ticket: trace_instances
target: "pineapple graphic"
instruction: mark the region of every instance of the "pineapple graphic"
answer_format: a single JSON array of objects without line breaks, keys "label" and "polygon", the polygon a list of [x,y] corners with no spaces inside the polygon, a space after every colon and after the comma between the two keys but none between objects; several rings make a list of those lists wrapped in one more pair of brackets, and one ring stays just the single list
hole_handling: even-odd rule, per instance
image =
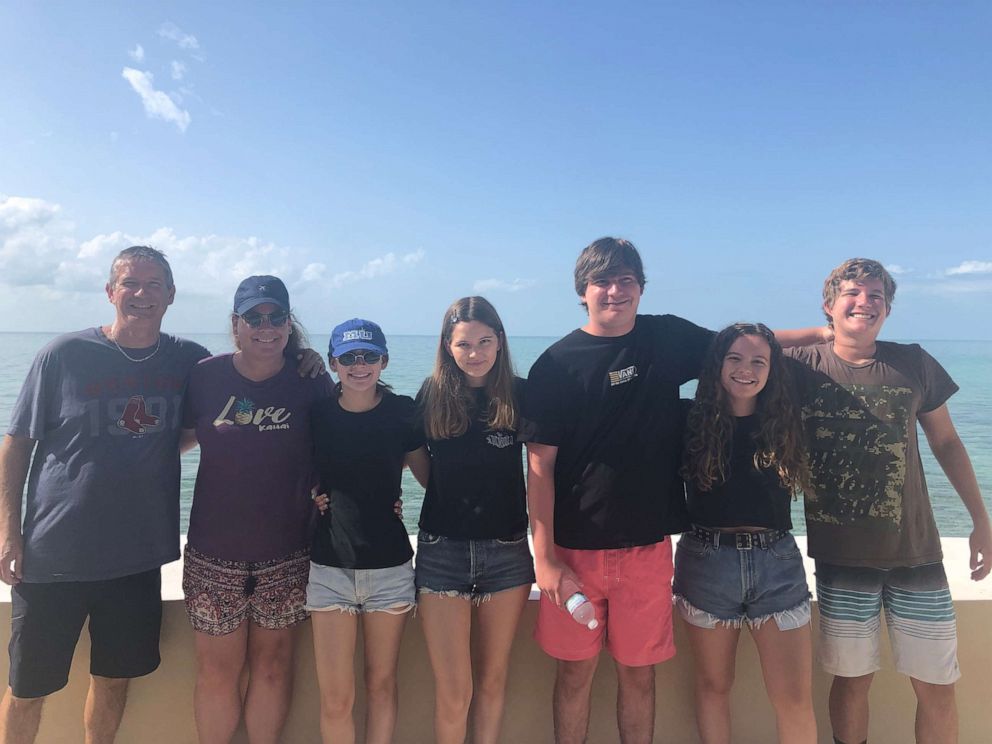
[{"label": "pineapple graphic", "polygon": [[255,407],[253,402],[249,399],[243,398],[237,402],[235,415],[234,419],[237,424],[242,425],[246,425],[251,423]]}]

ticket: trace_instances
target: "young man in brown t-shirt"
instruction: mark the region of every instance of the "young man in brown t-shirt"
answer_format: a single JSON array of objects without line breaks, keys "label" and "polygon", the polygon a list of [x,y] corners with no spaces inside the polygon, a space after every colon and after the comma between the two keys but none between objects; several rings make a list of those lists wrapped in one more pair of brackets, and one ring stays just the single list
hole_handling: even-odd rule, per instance
[{"label": "young man in brown t-shirt", "polygon": [[943,566],[940,542],[925,483],[917,439],[917,421],[922,427],[934,455],[972,517],[974,528],[970,538],[972,579],[983,580],[992,568],[992,529],[971,463],[952,421],[945,402],[958,388],[942,366],[918,345],[876,341],[893,301],[896,283],[879,262],[852,258],[833,271],[824,283],[823,308],[835,334],[832,342],[787,351],[803,364],[804,415],[810,452],[812,487],[806,498],[809,554],[815,559],[820,618],[819,658],[825,670],[834,675],[829,707],[835,742],[847,744],[866,742],[868,730],[868,690],[879,663],[880,613],[884,607],[897,670],[910,676],[918,702],[916,729],[918,742],[957,742],[954,683],[959,677],[954,611]]}]

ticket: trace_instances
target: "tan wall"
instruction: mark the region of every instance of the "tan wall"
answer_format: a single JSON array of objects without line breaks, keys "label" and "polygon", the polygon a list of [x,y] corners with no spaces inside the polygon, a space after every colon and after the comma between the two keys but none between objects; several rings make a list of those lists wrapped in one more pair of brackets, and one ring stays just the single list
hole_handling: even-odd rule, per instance
[{"label": "tan wall", "polygon": [[[181,601],[168,599],[164,612],[161,669],[132,683],[130,700],[118,741],[123,743],[170,744],[196,741],[192,715],[192,689],[195,673],[192,636]],[[960,593],[968,598],[956,600],[961,646],[960,660],[963,677],[957,688],[963,744],[989,744],[992,740],[992,601],[987,588],[964,585]],[[551,742],[550,696],[555,664],[541,653],[530,636],[536,613],[536,602],[528,603],[514,648],[503,741],[518,744]],[[401,697],[397,743],[431,742],[432,679],[419,623],[415,618],[408,625],[401,657]],[[773,715],[764,693],[753,643],[746,636],[739,651],[733,705],[735,742],[761,744],[775,741]],[[657,742],[695,742],[690,683],[692,657],[684,650],[673,660],[657,667]],[[908,681],[893,672],[887,652],[872,691],[872,744],[903,744],[913,741],[913,697]],[[81,743],[81,713],[87,684],[88,642],[85,631],[77,651],[68,687],[47,701],[39,742]],[[301,633],[296,672],[296,692],[284,739],[287,743],[318,742],[317,699],[309,622]],[[589,742],[615,742],[615,681],[609,657],[604,654],[595,682]],[[827,727],[826,698],[829,680],[817,670],[813,685],[822,742],[831,742]],[[0,640],[9,641],[10,604],[0,602]],[[680,650],[688,647],[679,622],[675,639]],[[6,675],[7,655],[0,653],[0,673]]]}]

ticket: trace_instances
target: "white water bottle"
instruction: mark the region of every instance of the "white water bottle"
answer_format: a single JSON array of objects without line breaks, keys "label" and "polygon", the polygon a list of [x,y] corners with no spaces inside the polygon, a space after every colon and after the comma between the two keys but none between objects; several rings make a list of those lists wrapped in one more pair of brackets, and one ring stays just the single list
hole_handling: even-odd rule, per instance
[{"label": "white water bottle", "polygon": [[562,587],[568,596],[565,602],[565,608],[575,621],[591,630],[597,629],[599,622],[595,615],[595,607],[572,580],[567,580]]}]

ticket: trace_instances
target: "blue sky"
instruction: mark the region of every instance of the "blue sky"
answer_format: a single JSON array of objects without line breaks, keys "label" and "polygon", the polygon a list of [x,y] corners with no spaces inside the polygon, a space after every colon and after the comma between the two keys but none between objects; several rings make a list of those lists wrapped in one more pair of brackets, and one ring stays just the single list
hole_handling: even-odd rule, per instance
[{"label": "blue sky", "polygon": [[878,257],[896,274],[900,287],[885,335],[891,338],[992,338],[992,4],[975,2],[415,3],[42,2],[5,0],[0,12],[0,330],[67,330],[107,321],[112,310],[100,292],[111,256],[135,241],[165,249],[173,263],[179,292],[165,327],[175,332],[223,332],[237,281],[251,273],[276,273],[287,280],[298,315],[314,334],[357,314],[378,320],[389,333],[435,333],[446,305],[459,296],[481,293],[497,304],[511,335],[560,335],[584,322],[570,278],[580,248],[604,234],[628,237],[642,250],[649,281],[641,310],[675,313],[712,328],[745,318],[780,326],[818,324],[821,281],[831,268],[852,255]]}]

